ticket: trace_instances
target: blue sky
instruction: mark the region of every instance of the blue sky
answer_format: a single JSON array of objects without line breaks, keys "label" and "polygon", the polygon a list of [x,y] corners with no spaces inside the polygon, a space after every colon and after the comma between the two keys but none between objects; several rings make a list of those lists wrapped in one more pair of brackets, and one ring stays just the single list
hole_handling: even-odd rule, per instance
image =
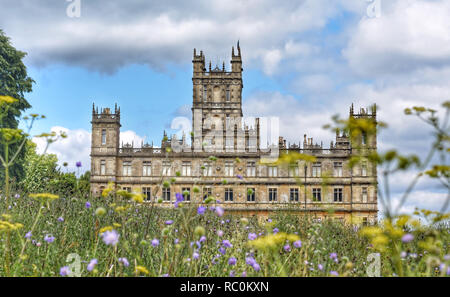
[{"label": "blue sky", "polygon": [[[232,47],[239,39],[242,51],[244,74],[243,109],[246,116],[277,116],[280,120],[280,134],[291,142],[302,141],[304,133],[327,146],[334,135],[322,129],[334,114],[347,115],[349,107],[354,102],[355,108],[371,106],[375,102],[379,107],[378,118],[390,126],[378,136],[379,150],[394,148],[423,156],[432,140],[430,130],[418,120],[404,115],[402,111],[407,107],[422,105],[441,110],[440,104],[449,97],[450,53],[450,2],[445,0],[311,0],[279,1],[272,0],[224,1],[215,0],[177,1],[101,1],[3,0],[0,15],[0,28],[10,37],[14,46],[29,53],[25,60],[30,75],[36,82],[32,93],[26,96],[33,107],[30,111],[48,116],[35,126],[35,133],[64,130],[70,137],[51,146],[48,152],[57,154],[60,162],[66,161],[73,165],[80,159],[89,170],[90,122],[93,101],[101,107],[113,107],[116,102],[122,110],[122,140],[139,142],[143,140],[159,144],[164,129],[169,131],[172,120],[179,116],[191,117],[190,106],[192,99],[192,56],[194,47],[205,52],[207,61],[229,64]],[[416,187],[412,201],[402,210],[411,212],[416,206],[438,209],[448,194],[433,181],[425,179]],[[392,177],[395,201],[417,172],[409,171]],[[69,17],[67,7],[76,2],[81,4],[79,17]],[[378,14],[373,16],[368,9],[375,3],[380,3]],[[37,139],[39,149],[44,145]]]}]

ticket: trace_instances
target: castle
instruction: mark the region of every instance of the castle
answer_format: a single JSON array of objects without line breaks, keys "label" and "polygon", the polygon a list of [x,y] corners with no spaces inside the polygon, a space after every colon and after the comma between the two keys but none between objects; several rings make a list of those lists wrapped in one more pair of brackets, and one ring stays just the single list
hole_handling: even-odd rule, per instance
[{"label": "castle", "polygon": [[[257,118],[250,127],[242,121],[242,91],[243,87],[241,50],[238,42],[236,50],[232,48],[231,71],[226,71],[225,65],[218,67],[206,69],[204,53],[194,50],[193,61],[193,93],[191,142],[187,142],[185,134],[180,140],[174,136],[168,137],[165,132],[160,147],[147,144],[136,147],[132,144],[120,145],[120,108],[115,107],[113,113],[109,108],[99,109],[93,106],[91,152],[91,192],[98,197],[111,181],[119,188],[128,191],[141,191],[147,201],[163,200],[161,206],[173,205],[176,193],[183,193],[186,203],[201,203],[203,199],[211,196],[220,201],[225,210],[249,214],[268,215],[271,211],[284,210],[309,214],[317,217],[332,216],[337,219],[347,221],[355,217],[363,223],[373,223],[377,217],[377,168],[369,162],[361,161],[351,170],[347,165],[355,150],[348,135],[337,131],[335,141],[331,143],[330,148],[323,148],[323,144],[314,144],[312,139],[304,135],[303,146],[296,144],[290,145],[280,136],[278,143],[263,148],[261,141],[262,123]],[[299,160],[294,164],[284,165],[266,161],[280,153],[296,152],[316,156],[315,162]],[[370,119],[376,122],[376,110],[361,109],[359,113],[355,113],[352,105],[349,117]],[[362,145],[369,151],[377,149],[376,135],[359,141],[358,146]],[[170,180],[170,186],[162,187],[160,183]],[[194,188],[198,189],[200,193],[194,193]]]}]

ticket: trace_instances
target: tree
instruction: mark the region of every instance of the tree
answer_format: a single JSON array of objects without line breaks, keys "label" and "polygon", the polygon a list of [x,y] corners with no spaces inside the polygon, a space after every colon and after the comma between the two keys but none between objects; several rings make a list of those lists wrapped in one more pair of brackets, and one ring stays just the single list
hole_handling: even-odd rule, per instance
[{"label": "tree", "polygon": [[27,193],[41,193],[50,191],[53,180],[57,179],[59,175],[57,167],[57,155],[47,154],[40,155],[36,153],[36,144],[28,140],[25,151],[24,177],[20,183],[21,188]]},{"label": "tree", "polygon": [[[11,128],[16,129],[19,124],[19,119],[23,111],[31,107],[29,103],[25,98],[25,93],[31,92],[34,80],[27,75],[27,69],[22,60],[27,54],[16,49],[11,45],[10,40],[0,28],[0,95],[6,96],[10,96],[18,100],[10,105],[0,124],[0,128]],[[9,170],[11,176],[17,180],[21,180],[24,175],[24,160],[26,152],[23,149],[19,154],[15,163]],[[14,152],[18,149],[20,142],[11,146],[10,150]],[[0,182],[3,183],[4,179],[4,172],[0,169]],[[5,149],[0,145],[0,154],[3,155]]]}]

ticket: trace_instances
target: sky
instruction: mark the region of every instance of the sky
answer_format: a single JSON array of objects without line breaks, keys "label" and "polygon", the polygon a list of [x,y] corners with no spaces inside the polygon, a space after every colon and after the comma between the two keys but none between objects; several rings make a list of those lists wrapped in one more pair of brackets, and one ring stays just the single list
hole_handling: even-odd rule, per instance
[{"label": "sky", "polygon": [[[433,139],[429,128],[421,121],[403,114],[404,107],[425,106],[441,111],[440,105],[450,97],[450,46],[450,0],[305,0],[287,1],[265,0],[146,1],[130,0],[126,1],[48,0],[33,1],[17,0],[1,0],[0,26],[16,48],[29,53],[24,61],[30,75],[36,82],[31,93],[25,96],[33,107],[27,112],[45,114],[47,118],[36,124],[33,131],[37,134],[49,131],[65,131],[69,137],[50,146],[48,152],[57,154],[60,162],[68,162],[73,169],[77,160],[83,162],[83,170],[89,170],[90,137],[92,104],[104,107],[120,106],[122,119],[121,141],[139,143],[143,141],[159,145],[164,131],[172,135],[171,124],[175,117],[191,118],[193,49],[203,50],[207,61],[230,68],[231,47],[240,41],[244,69],[243,110],[245,116],[275,116],[280,118],[280,134],[290,142],[302,142],[304,133],[327,146],[335,135],[323,129],[323,125],[330,123],[333,115],[347,116],[350,105],[354,103],[356,109],[376,103],[379,108],[378,119],[390,125],[378,136],[378,147],[382,151],[394,148],[410,154],[425,155]],[[437,182],[424,178],[415,188],[408,203],[400,209],[404,212],[412,212],[415,207],[439,210],[448,194]],[[412,170],[391,177],[393,205],[398,205],[399,197],[417,172]],[[44,143],[35,139],[41,151]]]}]

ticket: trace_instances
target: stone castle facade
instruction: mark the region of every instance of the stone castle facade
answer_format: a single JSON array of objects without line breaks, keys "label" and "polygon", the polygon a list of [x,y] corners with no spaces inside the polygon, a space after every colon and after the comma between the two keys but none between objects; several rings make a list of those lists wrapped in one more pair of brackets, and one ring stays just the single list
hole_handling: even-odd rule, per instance
[{"label": "stone castle facade", "polygon": [[[377,169],[369,162],[361,162],[351,169],[347,165],[355,150],[348,135],[337,132],[335,141],[331,143],[330,148],[323,148],[322,144],[314,144],[312,139],[304,135],[303,145],[297,144],[290,145],[280,136],[278,143],[263,149],[261,143],[262,124],[258,118],[250,127],[242,121],[242,91],[243,87],[241,50],[238,43],[236,52],[232,48],[231,71],[226,71],[225,66],[206,69],[203,51],[198,54],[194,48],[193,63],[193,78],[192,131],[190,144],[184,135],[180,140],[176,136],[168,137],[165,132],[160,147],[147,144],[136,147],[132,144],[120,145],[120,108],[115,107],[114,112],[108,108],[99,109],[93,106],[91,154],[91,193],[98,196],[109,182],[114,182],[118,188],[143,193],[147,201],[154,201],[161,198],[166,207],[174,203],[176,193],[184,193],[187,203],[201,203],[204,198],[211,196],[219,200],[223,209],[241,213],[266,215],[273,211],[282,210],[322,217],[329,216],[348,221],[352,217],[364,223],[371,223],[377,219]],[[274,151],[281,153],[294,152],[316,156],[315,163],[298,160],[296,164],[285,165],[267,162]],[[376,122],[376,110],[362,109],[356,114],[351,106],[350,117],[371,119]],[[377,149],[376,136],[361,140],[358,146],[362,145],[369,151]],[[162,187],[161,182],[172,180],[169,187]],[[199,189],[199,193],[194,193],[194,188]]]}]

